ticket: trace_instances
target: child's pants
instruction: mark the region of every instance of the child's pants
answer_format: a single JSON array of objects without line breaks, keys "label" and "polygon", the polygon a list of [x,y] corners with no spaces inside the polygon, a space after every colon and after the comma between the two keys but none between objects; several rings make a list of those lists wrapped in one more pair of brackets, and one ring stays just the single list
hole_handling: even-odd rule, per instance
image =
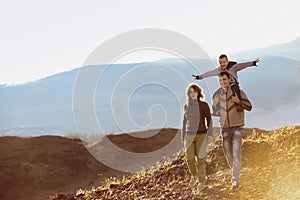
[{"label": "child's pants", "polygon": [[239,84],[236,82],[231,82],[230,85],[231,89],[233,93],[233,94],[237,95],[240,100],[242,99],[240,91]]}]

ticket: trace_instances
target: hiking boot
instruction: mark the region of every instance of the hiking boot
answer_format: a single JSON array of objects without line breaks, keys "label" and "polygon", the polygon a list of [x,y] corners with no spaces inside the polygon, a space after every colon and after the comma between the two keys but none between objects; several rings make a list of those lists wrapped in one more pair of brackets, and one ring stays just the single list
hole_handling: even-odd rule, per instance
[{"label": "hiking boot", "polygon": [[231,191],[235,191],[240,189],[240,187],[239,182],[235,181],[233,181],[232,184]]},{"label": "hiking boot", "polygon": [[200,192],[205,189],[206,186],[204,182],[199,182],[197,188],[199,192]]},{"label": "hiking boot", "polygon": [[190,187],[194,187],[196,185],[197,181],[197,177],[192,176],[190,182],[189,183]]}]

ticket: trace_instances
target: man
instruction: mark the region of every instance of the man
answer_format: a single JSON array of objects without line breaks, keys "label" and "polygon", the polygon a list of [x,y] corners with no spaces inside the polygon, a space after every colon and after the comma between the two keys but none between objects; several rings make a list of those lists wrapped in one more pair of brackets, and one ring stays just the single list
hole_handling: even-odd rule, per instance
[{"label": "man", "polygon": [[232,190],[235,190],[239,189],[240,172],[241,164],[241,155],[242,137],[244,122],[244,110],[240,111],[234,109],[236,103],[244,109],[248,111],[252,110],[252,105],[243,91],[241,89],[241,100],[237,95],[233,95],[233,92],[230,86],[231,79],[229,74],[226,72],[221,72],[219,75],[219,81],[222,88],[219,96],[220,108],[220,125],[221,127],[223,147],[224,153],[232,173]]}]

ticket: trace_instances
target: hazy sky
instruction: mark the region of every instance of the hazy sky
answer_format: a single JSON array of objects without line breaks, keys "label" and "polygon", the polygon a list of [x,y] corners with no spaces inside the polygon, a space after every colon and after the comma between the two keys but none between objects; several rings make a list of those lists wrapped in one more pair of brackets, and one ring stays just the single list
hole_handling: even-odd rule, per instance
[{"label": "hazy sky", "polygon": [[300,17],[300,2],[296,0],[287,0],[283,1],[273,0],[229,0],[225,1],[207,0],[182,1],[168,0],[122,0],[118,1],[108,0],[88,0],[84,1],[58,0],[45,1],[33,0],[20,1],[11,0],[1,2],[0,11],[0,20],[1,28],[0,47],[1,63],[0,84],[6,83],[10,84],[33,80],[81,66],[90,53],[103,42],[112,37],[123,32],[141,28],[162,28],[178,32],[187,36],[199,44],[212,57],[224,52],[228,53],[258,48],[291,41],[300,35],[299,21]]}]

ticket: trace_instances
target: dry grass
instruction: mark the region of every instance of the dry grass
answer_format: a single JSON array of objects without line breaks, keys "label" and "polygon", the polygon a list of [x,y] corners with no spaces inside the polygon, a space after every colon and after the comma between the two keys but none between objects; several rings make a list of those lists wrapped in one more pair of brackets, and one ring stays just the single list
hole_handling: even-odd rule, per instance
[{"label": "dry grass", "polygon": [[300,127],[285,127],[271,131],[266,131],[255,129],[243,139],[243,143],[241,179],[241,189],[233,193],[229,192],[230,186],[230,171],[225,160],[222,149],[220,137],[217,140],[215,149],[207,156],[207,172],[208,178],[207,183],[207,187],[201,194],[194,188],[189,187],[190,176],[182,153],[178,153],[171,157],[165,158],[148,169],[139,172],[119,179],[113,178],[107,179],[97,188],[90,190],[79,189],[75,194],[58,194],[53,199],[57,200],[72,199],[300,199],[300,182],[299,178],[300,173],[299,162],[300,148],[299,144],[300,132]]}]

